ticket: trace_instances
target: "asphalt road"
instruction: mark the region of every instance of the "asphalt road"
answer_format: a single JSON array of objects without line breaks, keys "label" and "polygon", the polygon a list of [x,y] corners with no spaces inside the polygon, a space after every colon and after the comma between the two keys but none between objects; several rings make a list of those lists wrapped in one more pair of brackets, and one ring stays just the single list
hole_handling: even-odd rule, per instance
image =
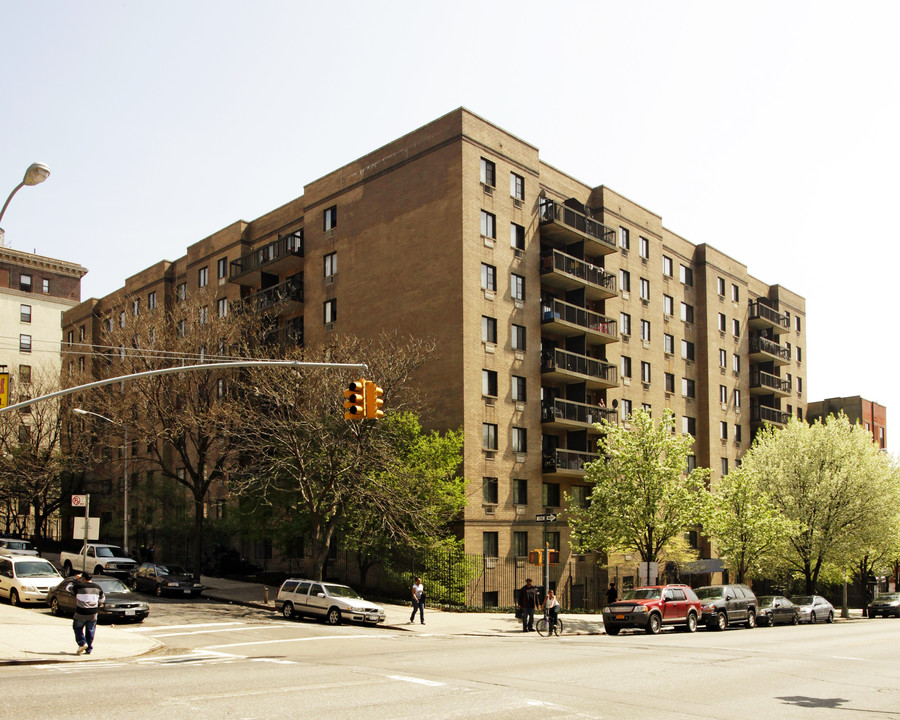
[{"label": "asphalt road", "polygon": [[900,620],[883,619],[835,624],[687,634],[668,631],[659,636],[633,635],[541,638],[534,634],[488,637],[441,636],[348,625],[332,628],[313,621],[288,621],[265,611],[210,602],[152,599],[151,618],[129,630],[147,634],[168,645],[166,651],[124,662],[75,663],[4,668],[0,688],[6,698],[5,717],[60,717],[67,711],[99,718],[208,718],[265,719],[315,716],[360,720],[392,718],[510,718],[548,716],[555,718],[726,718],[730,720],[780,718],[900,718]]}]

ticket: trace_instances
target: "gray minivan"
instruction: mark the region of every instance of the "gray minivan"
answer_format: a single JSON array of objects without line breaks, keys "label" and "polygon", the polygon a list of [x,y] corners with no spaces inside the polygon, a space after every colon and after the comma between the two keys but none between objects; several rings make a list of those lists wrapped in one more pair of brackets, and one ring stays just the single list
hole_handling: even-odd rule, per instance
[{"label": "gray minivan", "polygon": [[702,604],[702,620],[708,629],[723,630],[732,625],[741,624],[753,629],[756,625],[756,616],[758,605],[756,596],[748,586],[741,584],[727,584],[729,585],[706,586],[694,590]]}]

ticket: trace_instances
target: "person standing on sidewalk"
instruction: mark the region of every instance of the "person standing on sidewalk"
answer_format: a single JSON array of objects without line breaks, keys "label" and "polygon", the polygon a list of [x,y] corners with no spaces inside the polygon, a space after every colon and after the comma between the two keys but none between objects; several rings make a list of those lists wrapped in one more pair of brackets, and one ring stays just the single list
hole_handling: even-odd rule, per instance
[{"label": "person standing on sidewalk", "polygon": [[425,625],[424,616],[425,593],[421,577],[416,577],[412,587],[412,612],[410,620],[411,625],[414,621],[417,609],[419,611],[421,624]]},{"label": "person standing on sidewalk", "polygon": [[607,600],[607,604],[611,604],[617,601],[618,597],[617,587],[615,582],[611,582],[606,594]]},{"label": "person standing on sidewalk", "polygon": [[523,632],[534,631],[534,617],[535,609],[539,604],[539,598],[538,589],[533,586],[531,578],[526,578],[526,584],[519,590],[518,606],[521,610],[522,628]]},{"label": "person standing on sidewalk", "polygon": [[104,600],[104,594],[101,587],[91,582],[92,576],[87,571],[77,577],[72,587],[76,600],[76,609],[73,620],[73,629],[78,646],[77,654],[91,654],[99,610]]}]

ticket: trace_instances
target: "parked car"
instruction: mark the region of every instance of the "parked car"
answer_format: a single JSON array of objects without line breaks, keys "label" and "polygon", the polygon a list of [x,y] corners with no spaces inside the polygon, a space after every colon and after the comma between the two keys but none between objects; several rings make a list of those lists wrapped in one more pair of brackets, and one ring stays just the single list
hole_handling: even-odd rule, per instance
[{"label": "parked car", "polygon": [[[108,576],[93,576],[92,581],[104,591],[104,601],[99,613],[98,620],[102,622],[142,622],[149,614],[150,609],[148,603],[142,600],[119,580]],[[73,587],[77,579],[73,577],[66,579],[50,590],[48,597],[51,614],[59,616],[64,615],[73,615],[76,608],[76,601]]]},{"label": "parked car", "polygon": [[742,624],[753,629],[756,625],[757,600],[755,595],[748,586],[740,584],[707,586],[696,588],[695,592],[702,604],[702,620],[708,629],[723,630],[733,624]]},{"label": "parked car", "polygon": [[800,615],[800,622],[816,623],[818,621],[823,620],[828,623],[832,623],[834,619],[834,607],[828,600],[821,596],[817,595],[809,596],[798,596],[791,598],[792,602],[799,607]]},{"label": "parked car", "polygon": [[286,618],[309,616],[323,619],[327,624],[336,625],[345,620],[361,622],[382,623],[385,619],[385,609],[360,597],[355,590],[345,585],[300,579],[288,579],[283,583],[278,592],[275,601],[276,610]]},{"label": "parked car", "polygon": [[757,622],[762,625],[773,626],[776,624],[799,624],[800,614],[799,608],[792,603],[788,598],[781,596],[759,596],[757,599],[758,603]]},{"label": "parked car", "polygon": [[604,629],[608,635],[617,635],[623,628],[635,628],[642,629],[649,634],[658,634],[664,625],[672,625],[689,632],[695,632],[701,613],[701,603],[697,596],[688,585],[674,585],[640,587],[626,591],[621,599],[608,605],[603,612]]},{"label": "parked car", "polygon": [[900,617],[900,593],[885,593],[871,601],[868,607],[868,615],[870,618],[877,617],[879,614],[886,618],[892,615],[894,617]]},{"label": "parked car", "polygon": [[159,597],[166,593],[177,595],[189,595],[195,597],[201,593],[203,586],[199,583],[194,581],[193,576],[182,567],[178,565],[146,562],[141,564],[130,576],[128,583],[133,590],[137,590],[152,592]]},{"label": "parked car", "polygon": [[0,537],[0,554],[5,555],[23,555],[38,556],[39,554],[29,541],[16,538]]},{"label": "parked car", "polygon": [[22,603],[42,603],[47,601],[48,591],[60,582],[61,576],[54,566],[45,559],[27,555],[8,555],[0,557],[0,596],[8,599],[11,605],[18,605]]},{"label": "parked car", "polygon": [[125,579],[137,567],[137,563],[132,559],[126,556],[119,546],[113,545],[89,542],[86,546],[77,552],[64,551],[60,553],[59,561],[63,568],[64,575],[68,577],[78,572],[86,571],[95,576],[103,574]]}]

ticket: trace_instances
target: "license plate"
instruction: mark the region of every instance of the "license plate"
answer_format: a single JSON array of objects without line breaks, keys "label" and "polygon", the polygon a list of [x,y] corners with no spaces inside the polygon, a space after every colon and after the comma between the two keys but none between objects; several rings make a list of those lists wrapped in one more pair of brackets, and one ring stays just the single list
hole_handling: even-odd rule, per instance
[{"label": "license plate", "polygon": [[623,620],[625,619],[625,615],[622,614],[614,616],[616,617],[614,618],[618,620]]},{"label": "license plate", "polygon": [[127,616],[133,616],[137,613],[136,612],[135,610],[125,610],[125,613],[123,613]]},{"label": "license plate", "polygon": [[183,591],[186,595],[190,594],[191,590],[189,589],[184,589]]}]

